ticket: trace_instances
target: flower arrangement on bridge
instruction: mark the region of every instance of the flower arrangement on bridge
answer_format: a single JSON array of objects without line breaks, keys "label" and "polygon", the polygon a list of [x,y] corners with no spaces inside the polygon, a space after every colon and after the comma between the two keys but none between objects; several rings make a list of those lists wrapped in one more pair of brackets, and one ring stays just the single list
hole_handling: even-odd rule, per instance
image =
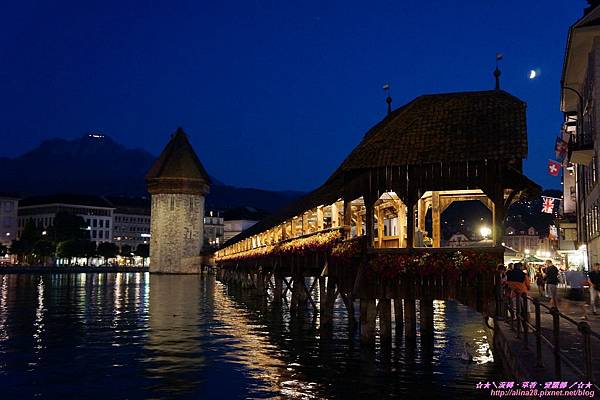
[{"label": "flower arrangement on bridge", "polygon": [[327,232],[319,233],[308,236],[295,239],[288,241],[274,247],[274,253],[278,255],[300,255],[307,252],[328,251],[333,247],[334,243],[341,238],[341,234],[339,230],[335,230]]},{"label": "flower arrangement on bridge", "polygon": [[496,271],[497,265],[502,263],[502,258],[496,254],[483,251],[458,251],[456,257],[456,262],[458,267],[461,271],[466,273],[468,278],[474,278],[478,273],[486,271]]},{"label": "flower arrangement on bridge", "polygon": [[351,240],[341,241],[334,244],[331,251],[331,256],[333,261],[338,265],[343,266],[347,266],[357,262],[362,252],[363,243],[360,236]]},{"label": "flower arrangement on bridge", "polygon": [[245,261],[259,259],[270,254],[272,251],[273,246],[263,246],[256,248],[252,249],[238,253],[233,254],[219,257],[218,261]]},{"label": "flower arrangement on bridge", "polygon": [[480,272],[495,271],[497,265],[500,261],[497,254],[480,251],[463,251],[429,252],[425,251],[421,253],[398,254],[382,253],[372,255],[369,261],[370,271],[379,275],[383,278],[393,279],[403,275],[419,276],[423,278],[438,276],[443,276],[447,279],[457,279],[462,274],[466,274],[467,279],[474,279]]}]

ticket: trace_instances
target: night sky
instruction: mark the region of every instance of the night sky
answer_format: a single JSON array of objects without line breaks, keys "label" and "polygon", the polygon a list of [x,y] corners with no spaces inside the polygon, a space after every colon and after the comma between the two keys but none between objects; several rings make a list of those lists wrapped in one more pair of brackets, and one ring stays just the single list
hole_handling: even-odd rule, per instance
[{"label": "night sky", "polygon": [[[492,89],[496,52],[502,52],[502,87],[528,103],[529,157],[525,164],[525,173],[545,187],[560,187],[560,180],[546,174],[547,160],[553,156],[553,142],[560,128],[559,85],[568,27],[580,17],[587,2],[580,0],[547,1],[505,0],[334,2],[241,1],[237,2],[179,1],[175,2],[117,1],[37,2],[23,0],[4,3],[0,15],[0,156],[14,157],[35,147],[40,141],[53,137],[76,138],[90,131],[100,131],[129,147],[142,147],[157,155],[178,125],[184,127],[208,172],[228,184],[263,188],[309,190],[322,183],[358,143],[368,128],[385,116],[383,83],[390,82],[395,108],[419,95],[439,92]],[[528,77],[530,69],[538,69],[540,76],[532,81]]]}]

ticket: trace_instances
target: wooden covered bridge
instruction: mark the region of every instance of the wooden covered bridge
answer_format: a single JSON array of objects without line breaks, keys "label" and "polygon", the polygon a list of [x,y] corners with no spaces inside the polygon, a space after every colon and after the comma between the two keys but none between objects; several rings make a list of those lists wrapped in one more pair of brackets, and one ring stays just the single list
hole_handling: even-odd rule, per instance
[{"label": "wooden covered bridge", "polygon": [[[433,300],[457,299],[488,315],[493,314],[497,265],[503,262],[502,236],[506,209],[520,197],[538,195],[541,188],[522,174],[522,160],[527,156],[526,104],[503,90],[422,95],[393,111],[366,133],[360,143],[324,184],[298,201],[260,222],[229,241],[216,254],[219,278],[227,283],[244,285],[272,298],[274,302],[289,301],[291,310],[295,311],[304,304],[312,306],[320,316],[320,326],[325,329],[330,325],[334,302],[340,296],[347,308],[350,325],[355,326],[354,305],[360,300],[361,339],[370,342],[376,337],[376,320],[379,319],[379,334],[382,340],[391,338],[392,302],[397,329],[403,329],[407,337],[414,337],[416,328],[416,299],[419,303],[422,334],[433,333]],[[487,246],[460,250],[441,247],[441,214],[454,201],[480,200],[492,211],[492,237]],[[425,220],[429,212],[432,219],[428,231]]]}]

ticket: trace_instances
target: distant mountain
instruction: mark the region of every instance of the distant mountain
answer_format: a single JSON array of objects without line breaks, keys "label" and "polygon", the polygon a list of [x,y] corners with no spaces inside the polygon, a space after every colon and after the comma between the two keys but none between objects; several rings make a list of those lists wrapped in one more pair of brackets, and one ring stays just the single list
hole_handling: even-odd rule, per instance
[{"label": "distant mountain", "polygon": [[[57,193],[72,193],[102,195],[146,195],[144,176],[157,157],[142,149],[129,149],[105,135],[90,134],[74,140],[52,139],[43,142],[36,148],[16,158],[0,158],[0,171],[2,171],[2,190],[19,193],[23,195],[43,195]],[[281,192],[228,186],[211,176],[212,184],[211,191],[206,200],[208,207],[222,209],[246,206],[272,211],[300,197],[302,192],[285,191]]]}]

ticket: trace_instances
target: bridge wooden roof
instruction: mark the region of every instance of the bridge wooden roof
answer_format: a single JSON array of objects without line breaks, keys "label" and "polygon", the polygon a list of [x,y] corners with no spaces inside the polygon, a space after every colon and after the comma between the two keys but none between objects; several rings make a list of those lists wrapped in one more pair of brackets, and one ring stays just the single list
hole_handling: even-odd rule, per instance
[{"label": "bridge wooden roof", "polygon": [[527,156],[526,106],[524,102],[506,92],[499,90],[467,92],[426,95],[418,97],[406,105],[396,110],[366,133],[362,141],[343,162],[339,169],[343,171],[358,169],[444,162],[487,160],[491,159],[520,160]]}]

